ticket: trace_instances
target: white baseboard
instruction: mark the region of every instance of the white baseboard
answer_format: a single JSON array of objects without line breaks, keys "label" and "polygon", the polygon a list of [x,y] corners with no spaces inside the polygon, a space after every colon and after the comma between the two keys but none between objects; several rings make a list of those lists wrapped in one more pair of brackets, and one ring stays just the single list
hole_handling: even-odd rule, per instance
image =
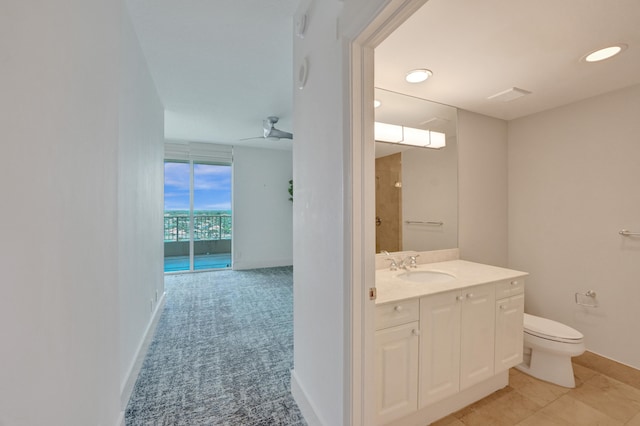
[{"label": "white baseboard", "polygon": [[121,393],[120,397],[121,401],[122,419],[121,425],[124,426],[124,411],[125,411],[143,362],[152,339],[159,319],[165,303],[165,293],[163,292],[158,302],[145,331],[142,339],[136,351],[136,354],[129,368],[128,373],[124,382],[121,386]]},{"label": "white baseboard", "polygon": [[286,266],[290,266],[294,263],[292,259],[275,259],[277,260],[247,261],[234,261],[232,270],[243,270],[265,268]]},{"label": "white baseboard", "polygon": [[318,416],[313,404],[308,397],[304,389],[301,385],[295,372],[295,370],[291,370],[291,393],[303,416],[309,426],[323,426],[324,424]]},{"label": "white baseboard", "polygon": [[121,411],[119,416],[118,421],[117,421],[115,426],[126,426],[125,421],[125,412],[123,411]]}]

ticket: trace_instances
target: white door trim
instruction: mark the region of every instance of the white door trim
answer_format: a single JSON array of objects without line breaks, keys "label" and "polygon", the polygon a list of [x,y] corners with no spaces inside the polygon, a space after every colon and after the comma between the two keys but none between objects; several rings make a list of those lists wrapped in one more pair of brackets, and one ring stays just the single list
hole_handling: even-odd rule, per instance
[{"label": "white door trim", "polygon": [[346,302],[350,328],[346,334],[348,353],[346,363],[349,376],[345,393],[349,399],[345,413],[345,425],[368,426],[376,424],[375,413],[375,380],[374,376],[375,348],[374,334],[375,304],[368,298],[368,290],[375,285],[375,152],[373,131],[374,125],[374,48],[428,0],[388,0],[375,10],[360,11],[361,18],[352,27],[345,30],[345,73],[347,104],[345,122],[346,140],[350,141],[345,167],[349,171],[345,194],[345,222],[352,231],[347,237],[345,252],[351,257],[347,259],[346,280],[349,285]]}]

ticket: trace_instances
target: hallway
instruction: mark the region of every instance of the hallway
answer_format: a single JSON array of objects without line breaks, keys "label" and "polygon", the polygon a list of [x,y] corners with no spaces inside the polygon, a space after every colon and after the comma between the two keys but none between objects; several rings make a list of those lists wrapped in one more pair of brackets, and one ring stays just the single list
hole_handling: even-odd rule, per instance
[{"label": "hallway", "polygon": [[293,362],[293,320],[292,267],[279,267],[241,271],[221,271],[165,276],[166,304],[126,411],[127,426],[140,425],[306,425],[290,393],[290,372]]}]

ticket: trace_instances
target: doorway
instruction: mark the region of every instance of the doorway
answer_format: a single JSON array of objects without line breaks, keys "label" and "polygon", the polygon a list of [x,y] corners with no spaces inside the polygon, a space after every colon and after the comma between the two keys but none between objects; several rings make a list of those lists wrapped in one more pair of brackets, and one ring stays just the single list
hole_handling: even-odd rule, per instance
[{"label": "doorway", "polygon": [[183,272],[231,268],[232,222],[231,199],[231,164],[188,161],[166,160],[164,167],[165,173],[164,186],[164,272]]},{"label": "doorway", "polygon": [[350,42],[349,48],[348,101],[349,105],[351,150],[350,155],[351,184],[348,202],[352,223],[362,225],[352,227],[350,239],[350,281],[354,284],[350,287],[351,315],[350,332],[351,342],[350,355],[352,363],[350,372],[350,411],[347,423],[355,425],[370,425],[378,423],[375,417],[375,305],[373,301],[375,292],[370,283],[375,283],[375,164],[374,127],[374,49],[390,34],[416,11],[425,4],[428,0],[405,0],[396,2],[371,1],[352,23],[353,33],[344,35]]}]

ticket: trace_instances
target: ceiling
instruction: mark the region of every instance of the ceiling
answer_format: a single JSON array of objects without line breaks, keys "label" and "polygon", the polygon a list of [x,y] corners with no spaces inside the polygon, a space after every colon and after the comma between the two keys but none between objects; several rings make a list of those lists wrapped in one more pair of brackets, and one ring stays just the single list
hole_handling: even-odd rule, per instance
[{"label": "ceiling", "polygon": [[[535,0],[430,0],[375,50],[375,83],[378,87],[446,104],[501,119],[510,120],[632,85],[640,84],[640,0]],[[629,47],[616,57],[597,63],[587,63],[580,60],[586,53],[615,43],[626,43]],[[521,98],[508,102],[486,99],[513,86],[532,93]],[[428,68],[434,75],[424,83],[412,84],[405,82],[405,73],[414,68]]]},{"label": "ceiling", "polygon": [[[431,0],[376,49],[375,85],[379,87],[506,120],[517,118],[628,86],[640,83],[640,0]],[[300,0],[127,0],[127,7],[165,110],[165,137],[171,139],[290,149],[291,140],[239,139],[262,136],[262,120],[271,115],[280,117],[277,129],[292,131],[293,67],[292,62],[293,16]],[[584,63],[579,59],[592,50],[621,41],[629,47],[617,57],[595,64]],[[512,87],[517,87],[533,93],[511,102],[491,101],[487,97]],[[435,74],[426,82],[412,85],[404,81],[405,72],[414,68],[428,68]]]},{"label": "ceiling", "polygon": [[263,120],[270,116],[280,117],[276,128],[286,131],[292,131],[293,75],[293,16],[301,0],[127,0],[127,6],[142,49],[165,110],[165,138],[171,139],[287,149],[291,147],[291,140],[257,139],[240,141],[239,139],[262,136]]}]

